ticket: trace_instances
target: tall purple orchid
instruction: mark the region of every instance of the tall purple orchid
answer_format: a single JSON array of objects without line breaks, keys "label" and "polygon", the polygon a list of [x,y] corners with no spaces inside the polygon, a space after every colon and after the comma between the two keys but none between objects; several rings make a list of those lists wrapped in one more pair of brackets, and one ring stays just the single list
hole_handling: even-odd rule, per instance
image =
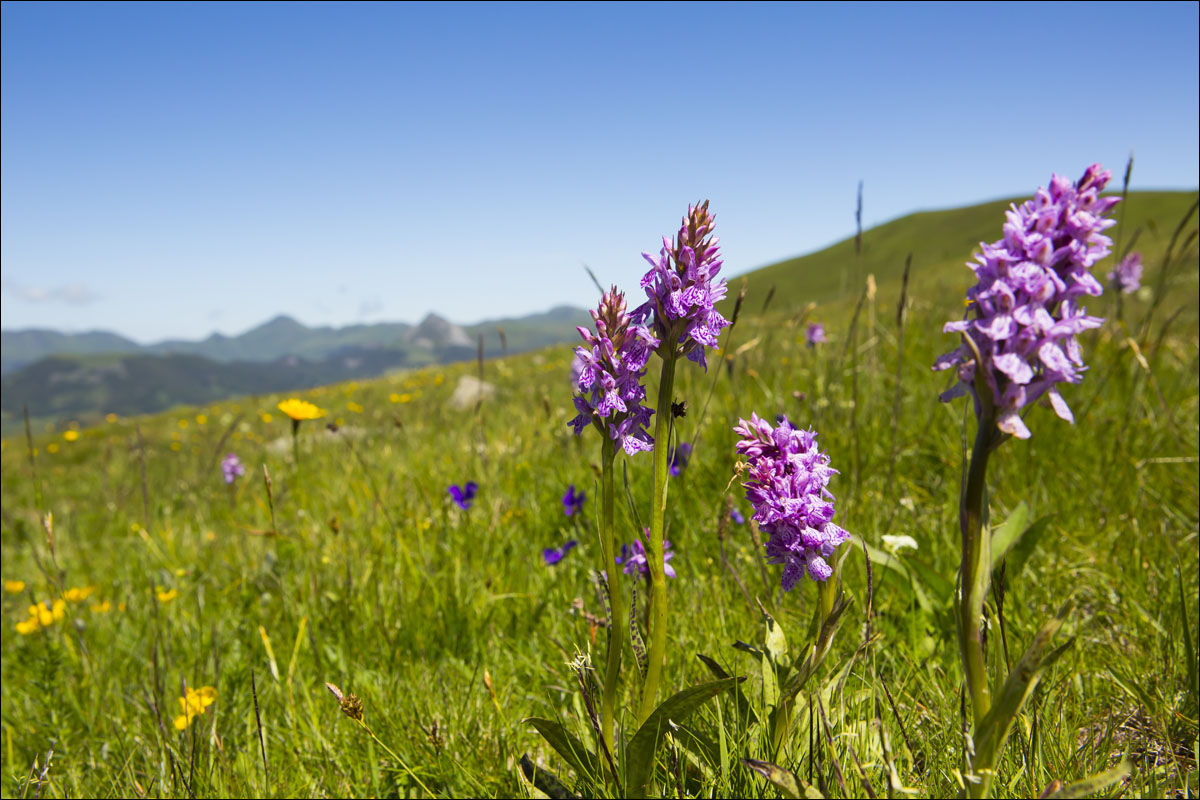
[{"label": "tall purple orchid", "polygon": [[1029,201],[1008,210],[1003,239],[984,245],[971,268],[979,280],[968,292],[965,319],[947,324],[944,330],[961,334],[962,345],[937,360],[934,370],[957,368],[958,383],[940,397],[944,401],[966,394],[973,396],[977,421],[976,437],[960,497],[961,558],[956,599],[957,630],[964,677],[974,713],[970,764],[975,775],[967,790],[971,797],[986,797],[1009,730],[1044,665],[1054,660],[1044,649],[1066,612],[1043,627],[1016,670],[1010,672],[995,704],[984,651],[984,605],[991,587],[993,557],[988,526],[986,472],[990,454],[1010,437],[1029,438],[1031,434],[1020,413],[1044,394],[1059,417],[1073,422],[1071,411],[1057,389],[1060,383],[1079,383],[1086,369],[1076,335],[1103,322],[1087,314],[1080,302],[1084,296],[1099,296],[1104,289],[1089,270],[1110,253],[1112,242],[1103,232],[1116,223],[1105,216],[1120,198],[1099,196],[1112,174],[1094,163],[1075,184],[1057,175]]},{"label": "tall purple orchid", "polygon": [[[1031,435],[1020,415],[1022,410],[1045,394],[1059,417],[1072,423],[1073,415],[1056,387],[1061,383],[1079,383],[1085,369],[1076,335],[1104,321],[1089,315],[1078,303],[1083,296],[1099,296],[1104,290],[1089,269],[1109,253],[1113,241],[1102,233],[1116,222],[1104,216],[1120,199],[1099,194],[1111,178],[1111,172],[1094,163],[1075,184],[1055,174],[1048,188],[1039,188],[1033,199],[1008,210],[1003,238],[991,244],[981,243],[981,253],[970,266],[979,282],[967,292],[968,305],[964,320],[947,323],[944,331],[963,334],[963,344],[937,360],[934,370],[957,368],[959,382],[942,396],[943,402],[971,392],[981,417],[994,407],[994,423],[1003,432],[1024,439]],[[977,379],[982,374],[988,397],[979,398]]]}]

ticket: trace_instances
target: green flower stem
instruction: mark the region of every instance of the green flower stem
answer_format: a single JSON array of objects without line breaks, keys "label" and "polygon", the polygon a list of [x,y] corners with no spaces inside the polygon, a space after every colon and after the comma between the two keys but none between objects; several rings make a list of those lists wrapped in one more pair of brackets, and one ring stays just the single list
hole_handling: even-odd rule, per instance
[{"label": "green flower stem", "polygon": [[838,565],[839,559],[839,554],[836,549],[830,559],[834,572],[827,580],[818,583],[817,591],[818,597],[818,610],[817,630],[820,631],[821,627],[829,617],[832,611],[837,594],[837,585],[840,578]]},{"label": "green flower stem", "polygon": [[300,462],[298,446],[298,432],[300,424],[300,421],[296,419],[292,419],[292,428],[293,450],[295,466],[298,472]]},{"label": "green flower stem", "polygon": [[[992,701],[983,649],[982,611],[990,584],[991,570],[990,532],[984,530],[986,495],[986,473],[988,458],[998,439],[993,409],[988,396],[978,420],[978,430],[960,501],[960,519],[962,558],[959,577],[957,619],[960,650],[965,679],[973,707],[975,726],[983,721],[991,707]],[[990,394],[986,385],[981,391],[982,395]]]},{"label": "green flower stem", "polygon": [[619,579],[620,572],[616,565],[616,556],[614,540],[614,474],[615,444],[605,431],[603,436],[600,535],[611,613],[606,673],[601,711],[602,734],[606,748],[614,747],[614,723],[619,683],[620,668],[625,637],[623,633],[625,622],[622,589]]},{"label": "green flower stem", "polygon": [[378,737],[370,727],[361,719],[354,719],[358,723],[380,747],[399,763],[400,765],[426,793],[426,795],[431,797],[435,795],[408,766],[404,760],[382,741]]},{"label": "green flower stem", "polygon": [[654,710],[666,652],[668,607],[664,568],[664,550],[663,546],[669,460],[669,441],[672,417],[671,401],[677,356],[673,351],[663,358],[655,425],[653,460],[653,487],[650,534],[646,552],[651,584],[650,641],[646,679],[644,683],[642,700],[638,716],[639,725],[645,722]]}]

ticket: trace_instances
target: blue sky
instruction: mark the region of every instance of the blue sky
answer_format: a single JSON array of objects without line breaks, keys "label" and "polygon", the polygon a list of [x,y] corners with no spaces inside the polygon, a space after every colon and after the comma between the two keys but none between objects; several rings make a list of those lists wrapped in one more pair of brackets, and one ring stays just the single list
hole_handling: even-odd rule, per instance
[{"label": "blue sky", "polygon": [[140,340],[238,332],[284,312],[312,325],[417,319],[433,309],[461,323],[595,301],[595,290],[581,265],[632,290],[645,267],[639,255],[675,229],[689,202],[710,197],[730,276],[852,235],[856,185],[863,179],[867,226],[913,211],[1030,193],[1057,171],[1075,177],[1096,160],[1120,174],[1131,148],[1136,152],[1134,188],[1195,188],[1199,183],[1198,4],[757,5],[109,5],[3,4],[0,187],[4,328],[111,329]]}]

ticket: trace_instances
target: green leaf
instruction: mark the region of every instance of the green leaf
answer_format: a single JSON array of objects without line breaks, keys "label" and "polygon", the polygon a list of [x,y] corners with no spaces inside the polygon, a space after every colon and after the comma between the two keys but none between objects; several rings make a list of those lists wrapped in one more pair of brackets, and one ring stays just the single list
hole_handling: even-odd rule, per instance
[{"label": "green leaf", "polygon": [[851,602],[843,593],[839,595],[829,615],[823,623],[816,641],[804,662],[800,665],[782,693],[781,702],[787,702],[797,695],[820,666],[830,649],[834,635],[840,626],[843,615]]},{"label": "green leaf", "polygon": [[640,629],[637,612],[637,583],[635,580],[632,584],[632,593],[629,618],[629,624],[632,650],[642,679],[645,679],[648,667],[648,655]]},{"label": "green leaf", "polygon": [[1030,510],[1026,502],[1022,501],[1010,514],[1004,522],[993,529],[991,533],[992,569],[996,569],[1008,551],[1017,541],[1029,526]]},{"label": "green leaf", "polygon": [[[741,687],[737,686],[734,691],[735,705],[741,727],[746,728],[757,724],[758,718]],[[731,677],[716,661],[703,654],[698,654],[698,658],[706,665],[716,679],[726,679]]]},{"label": "green leaf", "polygon": [[520,760],[520,767],[526,779],[530,781],[537,789],[553,800],[568,800],[578,797],[567,789],[560,779],[551,772],[537,767],[529,758],[527,754],[523,754]]},{"label": "green leaf", "polygon": [[759,607],[764,619],[766,629],[765,642],[766,651],[772,662],[777,665],[784,665],[788,650],[786,637],[781,627],[759,602]]},{"label": "green leaf", "polygon": [[920,581],[914,579],[914,575],[903,561],[896,556],[865,543],[860,537],[852,535],[851,540],[856,548],[865,550],[868,558],[872,564],[894,572],[903,578],[905,583],[912,588],[921,609],[927,613],[933,613],[933,607]]},{"label": "green leaf", "polygon": [[742,763],[748,768],[765,778],[786,798],[797,800],[801,798],[824,799],[825,797],[816,787],[806,784],[792,772],[782,768],[771,762],[751,759],[743,759]]},{"label": "green leaf", "polygon": [[1069,600],[1059,611],[1056,616],[1042,625],[1026,652],[1010,674],[999,692],[991,709],[977,724],[974,736],[976,753],[975,770],[993,769],[1002,755],[1003,747],[1013,723],[1028,697],[1037,685],[1043,671],[1059,659],[1071,642],[1049,651],[1050,641],[1059,630],[1075,605]]},{"label": "green leaf", "polygon": [[656,753],[663,736],[669,729],[669,722],[680,722],[705,702],[722,692],[737,686],[745,678],[727,678],[713,681],[685,689],[665,701],[653,711],[631,740],[626,751],[627,790],[633,796],[643,796],[652,776]]},{"label": "green leaf", "polygon": [[1006,581],[1012,581],[1020,574],[1055,515],[1047,515],[1032,523],[1022,534],[1011,550],[1007,559],[1006,576]]},{"label": "green leaf", "polygon": [[1080,798],[1098,795],[1109,787],[1125,779],[1131,772],[1129,764],[1123,761],[1120,765],[1110,770],[1095,775],[1078,782],[1065,786],[1054,792],[1043,797],[1056,798]]},{"label": "green leaf", "polygon": [[599,775],[599,762],[596,755],[589,750],[582,742],[557,721],[534,717],[524,719],[524,723],[533,725],[547,742],[576,772],[582,778],[589,778]]}]

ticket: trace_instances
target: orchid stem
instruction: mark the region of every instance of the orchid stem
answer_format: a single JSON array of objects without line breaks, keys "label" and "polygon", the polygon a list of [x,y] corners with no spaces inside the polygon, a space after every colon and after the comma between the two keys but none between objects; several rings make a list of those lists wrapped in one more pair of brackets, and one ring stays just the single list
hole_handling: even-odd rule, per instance
[{"label": "orchid stem", "polygon": [[667,596],[664,568],[664,532],[669,461],[668,439],[670,434],[672,411],[671,404],[677,354],[673,350],[674,342],[669,338],[663,341],[672,349],[663,359],[655,424],[653,459],[653,488],[650,532],[646,554],[651,584],[650,641],[646,679],[644,683],[642,700],[638,716],[639,725],[647,719],[654,709],[666,653],[667,633]]},{"label": "orchid stem", "polygon": [[962,559],[959,578],[957,616],[960,651],[966,683],[973,707],[976,727],[984,719],[991,707],[991,697],[983,649],[982,613],[991,578],[991,552],[989,532],[984,530],[987,464],[997,431],[993,414],[985,412],[979,415],[977,433],[960,504],[960,524],[962,540]]},{"label": "orchid stem", "polygon": [[602,510],[600,522],[601,544],[611,612],[606,673],[601,711],[601,724],[605,747],[613,749],[615,717],[622,653],[625,638],[622,634],[624,619],[622,588],[619,583],[614,538],[614,475],[615,443],[609,436],[604,435],[602,449],[602,471],[601,494]]}]

